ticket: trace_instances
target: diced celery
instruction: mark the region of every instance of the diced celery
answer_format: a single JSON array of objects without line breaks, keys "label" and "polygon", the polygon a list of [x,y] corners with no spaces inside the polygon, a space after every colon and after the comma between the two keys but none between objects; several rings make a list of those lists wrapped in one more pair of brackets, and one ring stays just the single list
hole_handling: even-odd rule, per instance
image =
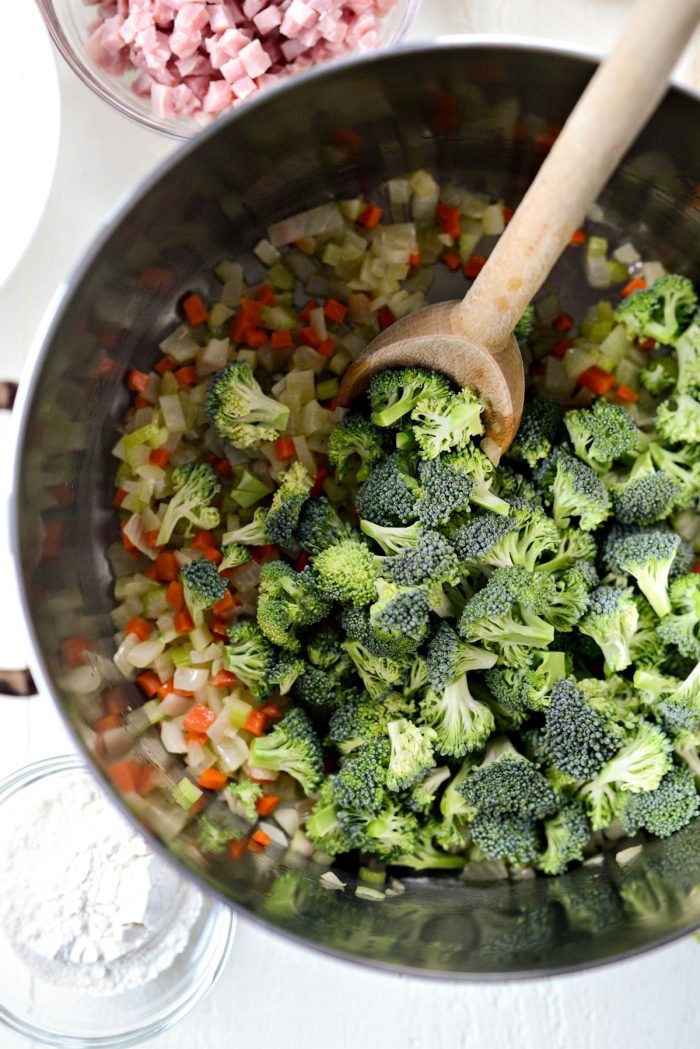
[{"label": "diced celery", "polygon": [[171,793],[174,800],[185,810],[189,810],[202,796],[203,792],[190,780],[184,776],[172,789]]},{"label": "diced celery", "polygon": [[616,325],[605,338],[601,344],[601,351],[617,362],[623,358],[628,348],[628,341],[626,331],[623,325]]},{"label": "diced celery", "polygon": [[128,459],[128,453],[133,449],[139,445],[147,444],[152,448],[160,447],[168,438],[169,434],[166,428],[160,426],[154,421],[126,435],[123,439],[125,451]]},{"label": "diced celery", "polygon": [[268,278],[273,287],[285,291],[290,291],[294,288],[296,281],[295,276],[283,262],[279,261],[272,265],[268,271]]},{"label": "diced celery", "polygon": [[505,224],[503,214],[503,204],[497,203],[488,206],[484,211],[482,217],[483,230],[486,235],[499,235],[503,232]]},{"label": "diced celery", "polygon": [[254,247],[253,252],[265,266],[269,266],[275,263],[281,258],[280,253],[267,239],[264,238]]},{"label": "diced celery", "polygon": [[142,599],[143,610],[146,617],[154,619],[161,615],[168,610],[168,604],[165,597],[165,588],[161,587],[154,587],[147,591],[144,595]]},{"label": "diced celery", "polygon": [[169,396],[177,393],[179,389],[177,380],[172,372],[167,372],[161,377],[160,397],[162,398],[164,395]]},{"label": "diced celery", "polygon": [[633,390],[638,391],[640,387],[640,368],[630,360],[626,358],[619,362],[616,369],[616,378],[620,384],[629,386]]},{"label": "diced celery", "polygon": [[172,394],[160,397],[160,406],[163,417],[167,427],[170,432],[178,432],[182,433],[186,432],[188,428],[182,402],[178,393]]},{"label": "diced celery", "polygon": [[343,348],[339,348],[335,353],[331,359],[328,368],[335,375],[340,376],[344,373],[352,359],[348,351]]},{"label": "diced celery", "polygon": [[210,329],[217,329],[223,326],[226,322],[232,316],[234,311],[230,306],[220,302],[214,302],[210,308],[208,324]]},{"label": "diced celery", "polygon": [[242,283],[243,277],[243,268],[240,263],[232,260],[224,259],[215,266],[213,271],[218,280],[223,284],[229,281],[239,279]]},{"label": "diced celery", "polygon": [[180,364],[193,360],[199,351],[199,345],[192,336],[189,327],[185,325],[181,325],[166,337],[160,344],[160,349]]},{"label": "diced celery", "polygon": [[339,390],[339,382],[337,378],[329,378],[318,384],[316,388],[316,396],[317,400],[322,401],[330,400],[336,396]]},{"label": "diced celery", "polygon": [[298,325],[298,318],[294,310],[286,307],[277,305],[273,306],[267,306],[263,305],[261,309],[261,321],[264,328],[271,331],[293,331]]},{"label": "diced celery", "polygon": [[358,877],[363,883],[381,886],[385,884],[386,878],[386,871],[383,869],[376,869],[364,866],[359,868]]},{"label": "diced celery", "polygon": [[189,637],[191,645],[195,652],[200,652],[205,650],[212,642],[212,636],[209,630],[205,624],[199,624],[194,630],[189,633]]},{"label": "diced celery", "polygon": [[191,653],[189,646],[185,645],[182,645],[169,649],[168,653],[175,667],[189,666]]},{"label": "diced celery", "polygon": [[231,700],[230,716],[231,726],[238,730],[242,728],[248,717],[253,712],[253,707],[249,704],[242,700],[235,697]]},{"label": "diced celery", "polygon": [[250,507],[254,505],[271,493],[272,489],[249,470],[245,468],[235,488],[231,489],[229,494],[233,500],[240,506],[246,508]]}]

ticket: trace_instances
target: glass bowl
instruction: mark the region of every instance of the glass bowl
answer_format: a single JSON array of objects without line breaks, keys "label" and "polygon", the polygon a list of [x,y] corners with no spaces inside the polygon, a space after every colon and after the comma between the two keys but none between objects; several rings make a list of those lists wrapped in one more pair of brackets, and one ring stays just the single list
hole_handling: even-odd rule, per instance
[{"label": "glass bowl", "polygon": [[[103,1049],[136,1045],[170,1028],[207,994],[218,978],[228,957],[235,933],[236,919],[230,908],[202,896],[200,913],[190,933],[188,945],[160,975],[138,987],[110,995],[102,995],[51,983],[40,977],[16,950],[0,925],[0,1021],[30,1039],[63,1049]],[[27,809],[52,795],[61,777],[83,776],[93,784],[94,779],[77,756],[70,755],[45,760],[26,766],[0,783],[0,824],[3,834],[8,833]]]},{"label": "glass bowl", "polygon": [[[130,87],[140,71],[134,70],[118,75],[111,74],[100,67],[88,54],[87,43],[89,33],[88,28],[95,18],[96,7],[82,0],[37,0],[49,31],[58,49],[73,70],[89,88],[114,108],[143,126],[177,139],[188,139],[202,127],[192,119],[185,117],[160,117],[153,114],[149,99],[136,94]],[[405,37],[420,7],[421,0],[397,0],[396,4],[381,20],[380,33],[383,46],[397,45]]]}]

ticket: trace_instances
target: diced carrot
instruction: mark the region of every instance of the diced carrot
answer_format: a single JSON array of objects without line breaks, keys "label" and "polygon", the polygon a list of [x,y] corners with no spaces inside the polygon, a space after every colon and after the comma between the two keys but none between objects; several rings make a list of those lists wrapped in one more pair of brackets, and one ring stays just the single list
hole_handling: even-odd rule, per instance
[{"label": "diced carrot", "polygon": [[318,349],[322,341],[316,330],[311,325],[300,330],[298,333],[299,338],[303,343],[311,348]]},{"label": "diced carrot", "polygon": [[223,553],[217,549],[208,547],[203,550],[204,558],[209,561],[217,565],[223,561]]},{"label": "diced carrot", "polygon": [[266,848],[270,843],[270,839],[269,835],[262,830],[258,829],[252,835],[251,840],[256,843]]},{"label": "diced carrot", "polygon": [[421,259],[421,254],[419,250],[409,256],[409,266],[414,267],[420,265]]},{"label": "diced carrot", "polygon": [[139,288],[164,293],[169,289],[173,278],[172,272],[166,269],[157,267],[145,267],[139,275],[138,282]]},{"label": "diced carrot", "polygon": [[552,347],[551,354],[558,359],[562,359],[565,355],[567,351],[573,344],[571,339],[565,337],[561,339]]},{"label": "diced carrot", "polygon": [[245,837],[239,840],[232,840],[227,843],[228,850],[231,857],[234,861],[239,861],[246,852],[248,844],[248,839]]},{"label": "diced carrot", "polygon": [[242,298],[240,304],[239,311],[245,321],[247,326],[257,328],[261,326],[261,319],[262,303],[257,300]]},{"label": "diced carrot", "polygon": [[161,376],[169,372],[174,372],[177,368],[177,363],[173,358],[166,354],[158,361],[154,367],[154,371]]},{"label": "diced carrot", "polygon": [[209,548],[214,548],[218,545],[217,540],[213,533],[203,529],[198,531],[193,539],[191,544],[193,548],[203,550]]},{"label": "diced carrot", "polygon": [[601,395],[607,394],[615,384],[615,377],[597,366],[592,366],[579,375],[577,381],[579,385],[589,389],[596,394]]},{"label": "diced carrot", "polygon": [[213,767],[211,767],[203,770],[198,779],[198,785],[204,789],[215,790],[220,790],[227,784],[228,778],[225,773]]},{"label": "diced carrot", "polygon": [[349,308],[341,302],[333,298],[328,298],[324,306],[324,313],[327,318],[335,323],[342,324],[346,317]]},{"label": "diced carrot", "polygon": [[133,370],[129,372],[127,379],[127,385],[129,389],[137,393],[142,393],[147,387],[150,381],[148,374],[138,370]]},{"label": "diced carrot", "polygon": [[188,322],[192,327],[204,323],[208,320],[209,313],[203,301],[199,295],[192,294],[183,301],[182,308]]},{"label": "diced carrot", "polygon": [[158,776],[157,769],[151,765],[146,765],[139,768],[135,775],[135,787],[136,793],[142,796],[146,795],[156,787],[158,782]]},{"label": "diced carrot", "polygon": [[184,730],[193,732],[206,733],[216,719],[217,715],[214,711],[200,704],[196,704],[185,717],[183,723]]},{"label": "diced carrot", "polygon": [[260,328],[248,328],[245,334],[244,339],[245,344],[250,348],[257,349],[263,346],[268,339],[266,332]]},{"label": "diced carrot", "polygon": [[357,219],[358,223],[369,229],[373,229],[377,227],[383,215],[383,208],[368,203]]},{"label": "diced carrot", "polygon": [[318,497],[323,491],[323,485],[324,481],[328,475],[328,470],[324,467],[320,467],[317,472],[310,494],[311,497]]},{"label": "diced carrot", "polygon": [[269,285],[263,282],[257,294],[257,299],[264,305],[271,306],[275,304],[275,294]]},{"label": "diced carrot", "polygon": [[452,252],[449,252],[442,255],[441,260],[447,265],[450,270],[455,271],[461,266],[461,260],[459,256]]},{"label": "diced carrot", "polygon": [[180,612],[175,615],[174,620],[174,628],[179,633],[191,632],[194,628],[194,623],[187,608],[183,608]]},{"label": "diced carrot", "polygon": [[572,235],[569,242],[571,246],[579,246],[585,244],[587,239],[586,235],[583,229],[577,228]]},{"label": "diced carrot", "polygon": [[220,475],[225,478],[231,478],[233,471],[231,464],[228,459],[224,458],[215,462],[215,468]]},{"label": "diced carrot", "polygon": [[554,329],[559,332],[565,333],[571,330],[573,326],[573,319],[568,313],[562,312],[556,318],[553,323]]},{"label": "diced carrot", "polygon": [[239,343],[243,342],[246,333],[250,327],[243,313],[239,310],[232,319],[229,326],[229,335],[232,340]]},{"label": "diced carrot", "polygon": [[118,687],[106,690],[103,694],[103,707],[105,714],[120,714],[127,710],[130,705],[130,699],[127,698],[121,688]]},{"label": "diced carrot", "polygon": [[271,555],[278,552],[277,546],[273,544],[268,544],[266,545],[254,546],[250,548],[250,552],[252,559],[258,563],[260,563]]},{"label": "diced carrot", "polygon": [[223,598],[213,606],[213,612],[218,617],[223,616],[235,607],[237,603],[230,591],[227,590]]},{"label": "diced carrot", "polygon": [[270,702],[260,708],[260,712],[265,714],[269,718],[282,718],[283,713],[278,703],[274,702]]},{"label": "diced carrot", "polygon": [[329,337],[319,343],[318,350],[319,354],[327,358],[332,357],[335,351],[335,347],[336,343],[334,338]]},{"label": "diced carrot", "polygon": [[692,567],[691,572],[696,574],[700,574],[700,562],[696,562]]},{"label": "diced carrot", "polygon": [[85,656],[90,650],[90,644],[87,638],[83,635],[78,635],[65,639],[61,645],[61,652],[64,663],[73,668],[78,667],[83,665]]},{"label": "diced carrot", "polygon": [[514,210],[511,206],[503,205],[502,209],[503,219],[505,224],[507,225],[513,217]]},{"label": "diced carrot", "polygon": [[384,307],[378,311],[378,319],[381,331],[383,331],[395,323],[396,319],[395,315],[389,307]]},{"label": "diced carrot", "polygon": [[124,532],[129,519],[123,519],[120,523],[120,528],[122,535],[122,543],[125,550],[130,551],[137,550],[135,545]]},{"label": "diced carrot", "polygon": [[160,581],[167,582],[177,580],[179,573],[179,565],[176,558],[175,553],[171,550],[166,549],[159,553],[155,562],[155,567]]},{"label": "diced carrot", "polygon": [[258,799],[256,803],[256,809],[259,815],[264,816],[270,816],[280,801],[280,796],[270,794]]},{"label": "diced carrot", "polygon": [[166,589],[165,598],[167,603],[176,613],[182,610],[184,603],[184,589],[181,583],[176,580],[172,580]]},{"label": "diced carrot", "polygon": [[149,579],[153,581],[159,581],[159,577],[155,563],[149,564],[147,568],[143,569],[142,574]]},{"label": "diced carrot", "polygon": [[304,305],[304,307],[299,312],[299,319],[308,324],[309,319],[312,312],[319,307],[319,303],[314,298]]},{"label": "diced carrot", "polygon": [[134,792],[140,771],[140,767],[137,762],[132,760],[110,765],[107,770],[112,781],[118,789],[126,793]]},{"label": "diced carrot", "polygon": [[138,409],[141,408],[151,408],[151,402],[146,400],[146,398],[141,396],[139,393],[138,397],[134,397],[134,408]]},{"label": "diced carrot", "polygon": [[146,541],[149,548],[155,550],[159,549],[160,545],[158,542],[159,529],[154,529],[146,532]]},{"label": "diced carrot", "polygon": [[279,437],[275,443],[275,453],[278,461],[286,461],[295,457],[296,453],[294,442],[290,437]]},{"label": "diced carrot", "polygon": [[291,331],[273,331],[270,336],[270,350],[290,350],[294,344]]},{"label": "diced carrot", "polygon": [[113,506],[117,507],[121,506],[124,500],[128,494],[126,490],[119,488],[116,492],[113,498],[112,503]]},{"label": "diced carrot", "polygon": [[142,690],[148,698],[154,697],[159,691],[162,686],[159,678],[155,671],[147,670],[138,676],[136,680]]},{"label": "diced carrot", "polygon": [[463,272],[468,279],[475,279],[479,274],[483,268],[486,262],[486,257],[483,256],[471,255],[463,267]]},{"label": "diced carrot", "polygon": [[186,365],[173,372],[174,377],[178,383],[178,387],[183,388],[189,387],[195,385],[197,381],[197,377],[196,368],[192,365]]},{"label": "diced carrot", "polygon": [[245,730],[256,736],[261,736],[264,734],[267,717],[261,710],[253,710],[247,717],[243,725]]},{"label": "diced carrot", "polygon": [[307,552],[302,552],[298,557],[295,564],[295,568],[298,572],[302,571],[309,563],[309,556]]},{"label": "diced carrot", "polygon": [[104,716],[97,720],[92,726],[95,732],[101,733],[115,728],[119,728],[122,724],[122,716],[118,713],[113,713]]},{"label": "diced carrot", "polygon": [[461,214],[459,209],[450,207],[443,204],[438,204],[436,208],[436,216],[441,226],[443,232],[455,239],[459,238],[461,231]]},{"label": "diced carrot", "polygon": [[133,617],[126,623],[125,634],[135,634],[141,642],[145,640],[151,635],[153,628],[151,623],[143,617]]},{"label": "diced carrot", "polygon": [[218,688],[229,688],[234,686],[237,681],[236,675],[228,670],[220,669],[213,680],[214,686]]},{"label": "diced carrot", "polygon": [[621,296],[624,298],[628,297],[638,290],[645,290],[648,286],[647,281],[642,277],[634,279],[624,286],[621,292]]},{"label": "diced carrot", "polygon": [[215,618],[210,628],[212,634],[218,637],[223,638],[227,637],[227,634],[230,624],[223,620]]},{"label": "diced carrot", "polygon": [[656,340],[652,338],[648,338],[638,342],[638,347],[642,350],[649,351],[653,350],[656,346]]},{"label": "diced carrot", "polygon": [[172,678],[165,682],[161,684],[157,690],[157,694],[160,699],[164,699],[167,695],[174,691],[174,679]]},{"label": "diced carrot", "polygon": [[248,841],[247,850],[252,853],[258,854],[264,852],[264,846],[259,843],[254,841],[252,839]]},{"label": "diced carrot", "polygon": [[634,403],[638,398],[638,394],[630,387],[624,384],[620,384],[614,391],[614,397],[619,400],[630,403]]},{"label": "diced carrot", "polygon": [[167,466],[171,454],[169,450],[161,447],[162,448],[153,449],[149,454],[149,463],[157,466],[163,469]]}]

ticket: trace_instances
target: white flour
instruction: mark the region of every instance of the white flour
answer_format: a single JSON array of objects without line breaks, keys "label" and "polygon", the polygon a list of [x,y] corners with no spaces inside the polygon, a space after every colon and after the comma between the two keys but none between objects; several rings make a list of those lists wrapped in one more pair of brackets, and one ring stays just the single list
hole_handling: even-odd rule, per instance
[{"label": "white flour", "polygon": [[53,796],[28,807],[19,825],[9,834],[3,827],[0,848],[0,922],[12,945],[39,976],[62,986],[90,989],[93,994],[114,994],[151,981],[172,964],[175,957],[185,948],[202,904],[201,895],[154,855],[96,789],[86,774],[78,772],[58,777]]}]

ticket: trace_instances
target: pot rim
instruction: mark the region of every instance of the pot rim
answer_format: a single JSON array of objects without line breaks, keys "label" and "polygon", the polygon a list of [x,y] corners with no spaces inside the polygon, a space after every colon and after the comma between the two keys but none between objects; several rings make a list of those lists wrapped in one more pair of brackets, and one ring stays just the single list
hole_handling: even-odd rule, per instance
[{"label": "pot rim", "polygon": [[[271,87],[240,109],[225,116],[181,145],[109,209],[91,242],[53,294],[33,338],[22,371],[12,421],[10,452],[12,460],[11,485],[7,508],[10,546],[20,599],[22,619],[30,641],[32,674],[38,690],[49,695],[76,747],[101,788],[158,855],[201,890],[262,929],[281,936],[301,948],[312,949],[332,959],[387,973],[445,982],[486,984],[529,981],[586,972],[645,954],[691,935],[700,928],[700,922],[666,935],[645,946],[624,950],[590,962],[510,973],[496,972],[448,972],[364,959],[338,948],[320,945],[282,927],[228,898],[203,875],[198,875],[173,855],[154,833],[144,828],[97,763],[57,699],[34,627],[29,598],[20,566],[19,509],[17,495],[22,453],[28,425],[28,416],[43,361],[49,350],[51,332],[63,317],[72,295],[84,279],[96,257],[135,204],[185,158],[222,129],[222,124],[232,124],[254,113],[281,92],[289,92],[312,81],[363,65],[378,63],[399,55],[418,54],[440,50],[473,50],[487,48],[548,53],[597,65],[604,56],[603,51],[548,38],[498,34],[453,34],[360,55],[355,54],[299,74],[291,80]],[[700,103],[700,91],[671,77],[669,87]]]}]

